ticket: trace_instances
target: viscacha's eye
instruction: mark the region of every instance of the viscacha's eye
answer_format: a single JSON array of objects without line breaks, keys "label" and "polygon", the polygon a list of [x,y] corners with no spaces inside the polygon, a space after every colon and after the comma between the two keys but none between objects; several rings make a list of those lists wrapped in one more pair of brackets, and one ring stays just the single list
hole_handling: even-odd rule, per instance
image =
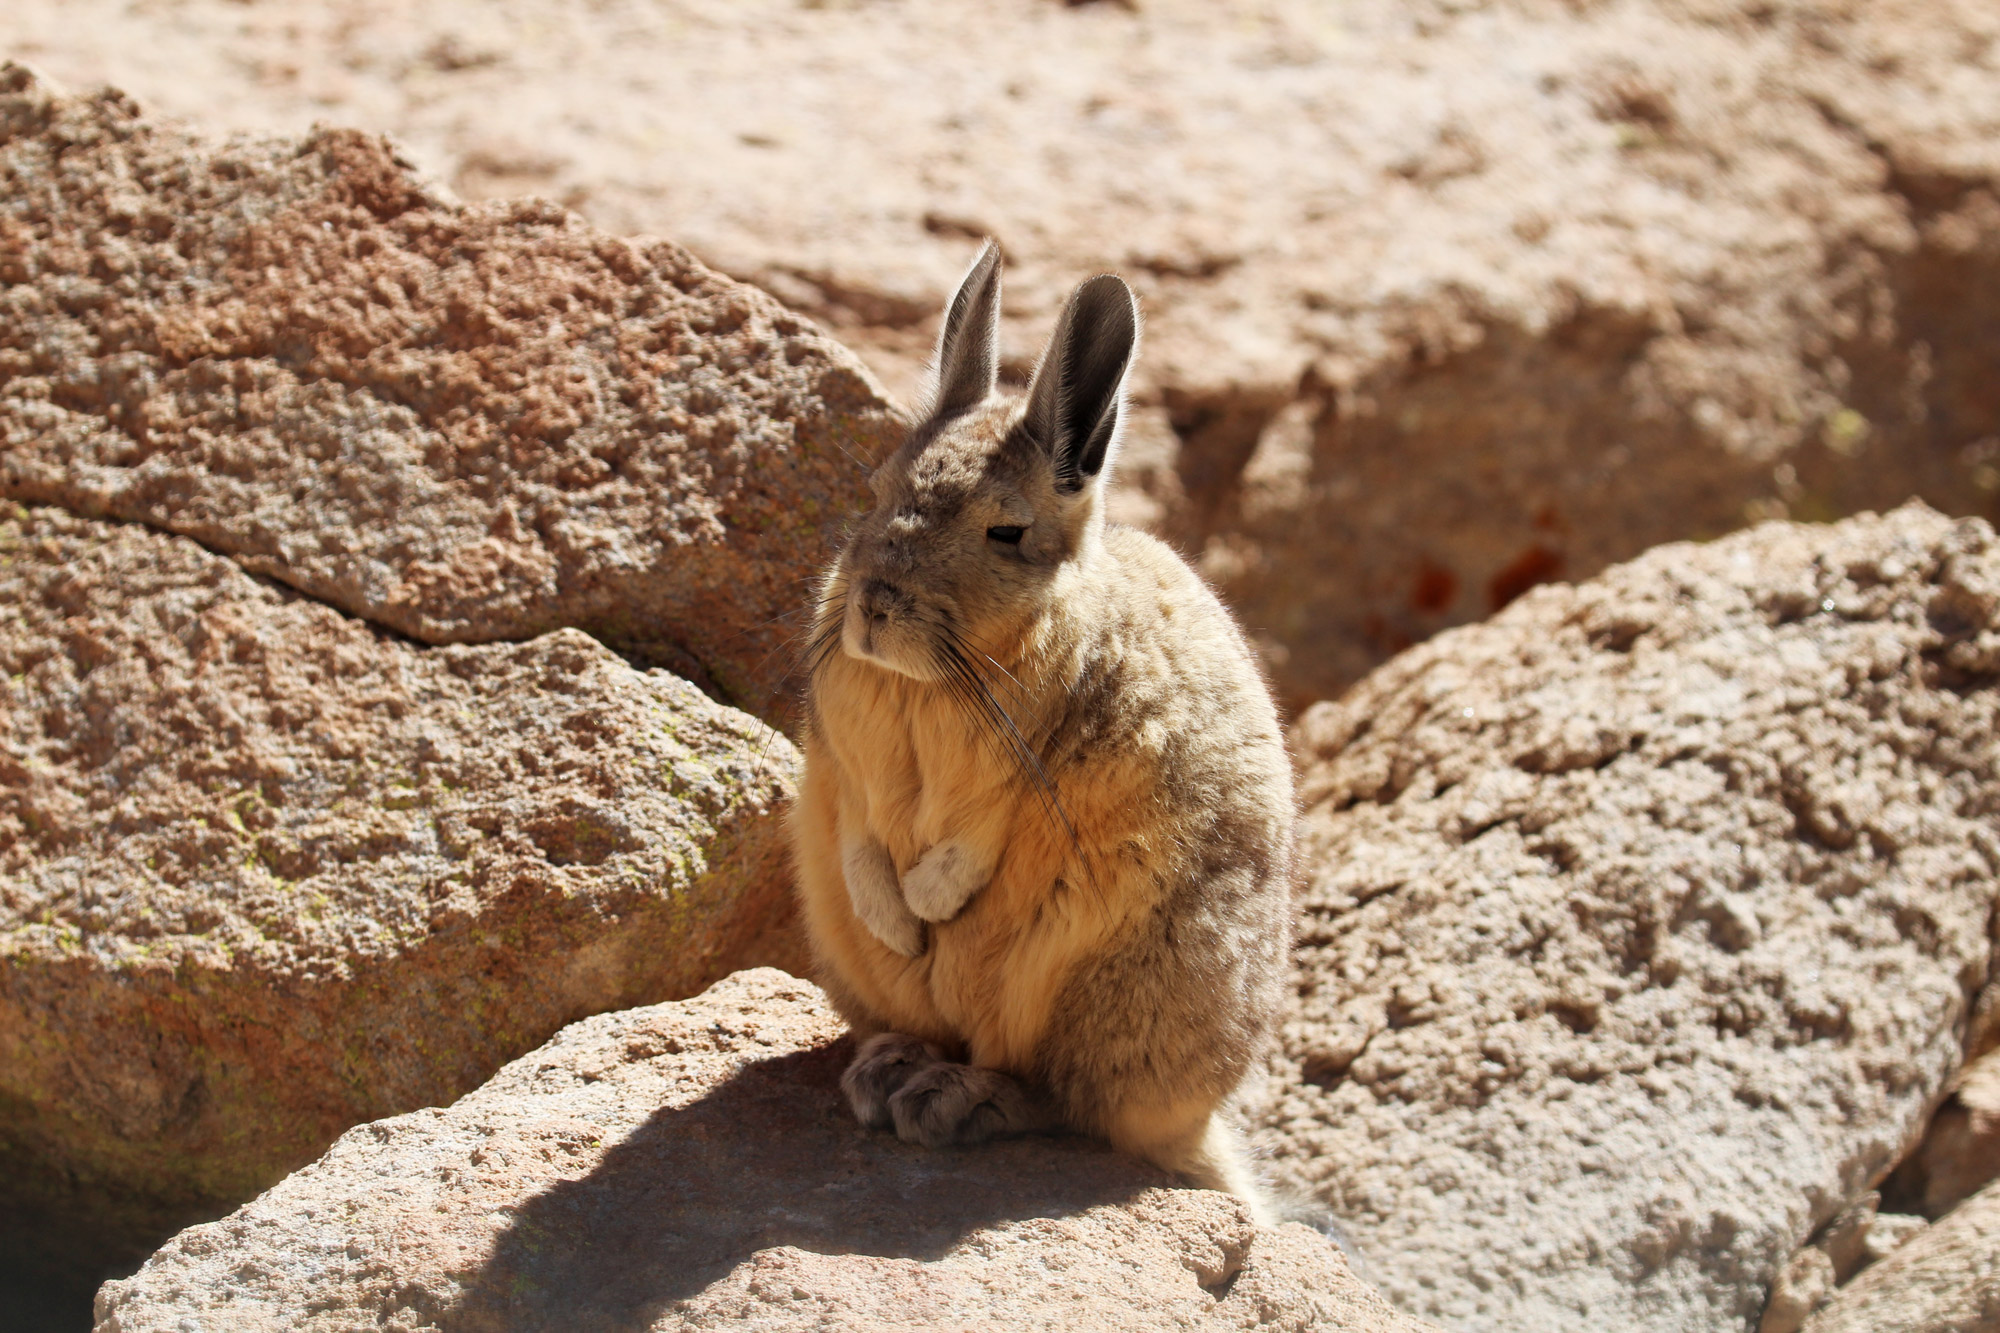
[{"label": "viscacha's eye", "polygon": [[1025,530],[1023,526],[1002,525],[989,527],[986,534],[989,539],[1011,545],[1018,545],[1022,539]]}]

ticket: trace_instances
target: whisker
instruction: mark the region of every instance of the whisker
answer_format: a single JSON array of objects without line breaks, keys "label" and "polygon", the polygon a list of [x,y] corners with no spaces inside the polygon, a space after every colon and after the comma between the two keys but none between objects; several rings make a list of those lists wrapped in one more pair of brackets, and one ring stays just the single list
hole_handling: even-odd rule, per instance
[{"label": "whisker", "polygon": [[1026,757],[1032,760],[1036,772],[1045,778],[1045,772],[1034,749],[1030,746],[1013,716],[992,693],[983,677],[965,656],[948,624],[942,644],[948,665],[954,675],[964,683],[980,713],[1005,732],[1006,736],[1015,747],[1026,752]]},{"label": "whisker", "polygon": [[1010,713],[1000,703],[946,628],[946,633],[934,641],[949,690],[1013,760],[1020,773],[1028,780],[1045,813],[1063,831],[1086,874],[1090,870],[1075,829],[1039,755],[1028,742]]},{"label": "whisker", "polygon": [[1003,676],[1012,689],[1014,695],[1022,704],[1032,706],[1034,699],[1024,686],[1000,663],[982,650],[975,649],[979,656]]},{"label": "whisker", "polygon": [[750,673],[754,677],[760,675],[767,663],[781,652],[786,653],[791,663],[779,677],[779,687],[784,686],[792,680],[797,671],[801,647],[806,631],[802,630],[781,636],[755,663]]},{"label": "whisker", "polygon": [[[962,656],[964,648],[968,646],[1004,676],[1018,705],[1032,714],[1038,713],[1037,700],[1017,679],[987,653],[965,640],[948,621],[940,617],[925,617],[923,622]],[[1037,733],[1036,741],[1047,740],[1053,725],[1037,716],[1032,724]],[[983,689],[987,683],[967,659],[966,666]],[[1009,715],[1009,723],[1015,720]]]},{"label": "whisker", "polygon": [[782,734],[777,727],[766,725],[767,734],[752,773],[749,786],[753,791],[764,777],[771,752],[777,738]]},{"label": "whisker", "polygon": [[[1086,883],[1095,877],[1074,824],[1037,748],[1053,733],[1053,723],[1041,716],[1033,695],[1016,676],[981,647],[970,648],[946,615],[932,613],[913,616],[914,623],[927,631],[938,686],[961,708],[973,732],[991,746],[1031,791],[1036,806],[1067,841]],[[818,618],[806,634],[794,669],[804,674],[803,694],[809,719],[812,711],[812,683],[841,646],[844,617],[839,613],[846,589],[838,579],[826,583],[814,611]],[[1025,725],[995,693],[996,687],[1008,694],[1023,711]],[[995,673],[990,680],[974,660],[974,655]]]},{"label": "whisker", "polygon": [[810,609],[802,606],[750,624],[734,634],[725,638],[722,642],[731,644],[779,622],[791,620]]},{"label": "whisker", "polygon": [[864,461],[850,450],[841,441],[837,433],[831,437],[836,448],[852,463],[864,473],[869,473],[873,471],[872,466]]}]

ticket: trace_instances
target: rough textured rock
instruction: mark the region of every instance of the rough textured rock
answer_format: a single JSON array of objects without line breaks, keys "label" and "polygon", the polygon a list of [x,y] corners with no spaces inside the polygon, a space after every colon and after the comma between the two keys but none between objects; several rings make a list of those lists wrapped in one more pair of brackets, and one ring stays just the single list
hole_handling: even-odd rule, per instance
[{"label": "rough textured rock", "polygon": [[1821,1228],[1810,1244],[1798,1250],[1776,1274],[1757,1333],[1798,1333],[1810,1315],[1865,1266],[1880,1261],[1929,1225],[1921,1216],[1880,1212],[1881,1194],[1872,1190],[1861,1195]]},{"label": "rough textured rock", "polygon": [[1871,1190],[1852,1202],[1823,1227],[1813,1243],[1829,1257],[1834,1284],[1848,1282],[1866,1260],[1869,1240],[1880,1206],[1880,1192]]},{"label": "rough textured rock", "polygon": [[467,197],[545,193],[617,231],[665,234],[834,325],[907,390],[940,302],[985,231],[1009,249],[1009,364],[1023,371],[1068,285],[1110,267],[1139,284],[1148,314],[1145,407],[1129,458],[1127,506],[1195,549],[1259,632],[1293,701],[1327,698],[1395,650],[1550,576],[1580,577],[1662,541],[1727,531],[1760,514],[1818,518],[1922,495],[1952,512],[2000,513],[2000,199],[2000,11],[1987,0],[1346,0],[1266,0],[1252,8],[1163,0],[1138,5],[813,3],[551,5],[547,0],[437,0],[417,8],[336,0],[188,0],[136,9],[125,0],[13,0],[0,27],[25,56],[78,83],[108,80],[171,112],[230,129],[304,128],[325,116],[395,135]]},{"label": "rough textured rock", "polygon": [[141,1255],[174,1228],[242,1202],[361,1121],[451,1099],[580,1015],[692,993],[738,966],[796,958],[784,933],[789,877],[780,823],[795,757],[781,737],[662,671],[639,672],[573,629],[517,645],[417,647],[252,576],[183,537],[7,504],[0,532],[0,1248],[82,1268]]},{"label": "rough textured rock", "polygon": [[1538,588],[1489,622],[1442,635],[1385,666],[1338,704],[1315,707],[1297,728],[1304,800],[1297,1020],[1286,1035],[1266,1132],[1277,1158],[1347,1219],[1392,1300],[1448,1326],[1511,1330],[1743,1328],[1755,1324],[1779,1265],[1897,1162],[1965,1056],[1971,1003],[1993,974],[2000,842],[2000,543],[1984,520],[1953,521],[1916,505],[1827,527],[1772,523],[1709,545],[1670,545],[1581,586]]},{"label": "rough textured rock", "polygon": [[144,119],[121,94],[68,99],[13,65],[0,67],[0,494],[148,523],[193,537],[314,596],[429,643],[484,642],[574,626],[769,717],[781,709],[789,628],[832,531],[862,496],[861,460],[879,452],[897,420],[856,358],[760,292],[711,272],[674,244],[609,238],[551,203],[462,207],[439,196],[377,137],[326,128],[296,140],[238,139],[215,147]]},{"label": "rough textured rock", "polygon": [[1349,1273],[1331,1244],[1297,1224],[1260,1230],[1233,1199],[1211,1192],[1168,1188],[1156,1172],[1081,1140],[1016,1140],[959,1152],[926,1151],[858,1128],[843,1109],[836,1082],[850,1045],[816,989],[776,971],[735,975],[696,1000],[589,1018],[447,1109],[429,1109],[353,1129],[320,1160],[225,1219],[180,1234],[129,1280],[107,1284],[97,1299],[99,1333],[219,1326],[245,1330],[454,1329],[1342,1329],[1413,1333],[1427,1326],[1394,1312]]},{"label": "rough textured rock", "polygon": [[1765,1310],[1757,1326],[1757,1333],[1798,1333],[1811,1313],[1826,1301],[1836,1287],[1834,1264],[1826,1251],[1813,1245],[1801,1248],[1776,1274]]},{"label": "rough textured rock", "polygon": [[1920,1233],[1929,1225],[1928,1220],[1918,1215],[1883,1212],[1876,1215],[1869,1226],[1863,1245],[1862,1259],[1864,1265],[1879,1262]]},{"label": "rough textured rock", "polygon": [[1959,1075],[1936,1113],[1922,1142],[1891,1178],[1890,1187],[1896,1198],[1930,1217],[1939,1217],[2000,1176],[2000,1047],[1971,1062]]},{"label": "rough textured rock", "polygon": [[2000,1185],[1992,1186],[1973,1197],[1843,1288],[1805,1325],[1806,1333],[2000,1333]]}]

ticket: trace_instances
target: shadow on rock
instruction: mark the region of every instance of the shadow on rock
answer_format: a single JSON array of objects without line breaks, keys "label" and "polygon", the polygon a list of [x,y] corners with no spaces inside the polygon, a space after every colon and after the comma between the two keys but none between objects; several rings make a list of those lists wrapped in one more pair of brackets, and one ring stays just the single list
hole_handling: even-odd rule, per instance
[{"label": "shadow on rock", "polygon": [[[846,1038],[827,1046],[752,1063],[704,1097],[680,1108],[664,1108],[604,1155],[590,1174],[559,1184],[522,1204],[443,1326],[454,1330],[647,1328],[671,1305],[700,1293],[761,1250],[789,1245],[816,1253],[935,1260],[972,1231],[1009,1220],[1061,1216],[1127,1200],[1169,1178],[1082,1139],[1003,1142],[961,1152],[920,1149],[855,1125],[839,1096],[838,1077],[853,1049]],[[594,1153],[587,1140],[578,1141],[580,1157]]]}]

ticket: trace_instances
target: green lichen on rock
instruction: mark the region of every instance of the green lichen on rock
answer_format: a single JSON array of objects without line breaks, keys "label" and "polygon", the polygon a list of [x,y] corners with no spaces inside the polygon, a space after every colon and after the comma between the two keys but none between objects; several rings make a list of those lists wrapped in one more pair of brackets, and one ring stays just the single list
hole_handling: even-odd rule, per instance
[{"label": "green lichen on rock", "polygon": [[[23,557],[0,571],[0,672],[17,677],[0,729],[0,937],[0,1217],[0,1245],[58,1251],[81,1268],[140,1252],[177,1225],[248,1198],[360,1120],[449,1100],[577,1016],[692,993],[735,967],[767,960],[792,965],[781,820],[795,757],[783,740],[665,672],[637,670],[574,629],[519,644],[423,648],[261,581],[184,538],[37,509],[12,509],[3,529]],[[659,780],[667,772],[689,775],[678,792]]]}]

